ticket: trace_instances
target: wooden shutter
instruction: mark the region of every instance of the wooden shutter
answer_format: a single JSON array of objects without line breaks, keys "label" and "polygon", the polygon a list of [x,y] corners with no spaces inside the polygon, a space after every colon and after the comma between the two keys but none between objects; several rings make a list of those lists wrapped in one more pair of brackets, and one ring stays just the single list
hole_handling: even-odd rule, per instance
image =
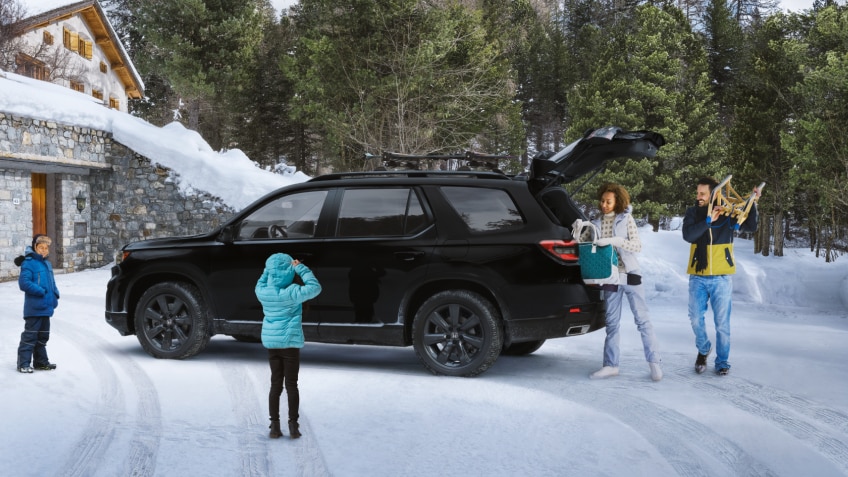
[{"label": "wooden shutter", "polygon": [[83,56],[87,59],[91,59],[92,57],[92,42],[90,41],[84,41],[84,54]]},{"label": "wooden shutter", "polygon": [[76,32],[71,32],[70,35],[70,48],[72,51],[79,52],[79,34]]},{"label": "wooden shutter", "polygon": [[46,198],[46,174],[31,173],[32,193],[32,208],[33,234],[47,234],[47,221]]},{"label": "wooden shutter", "polygon": [[71,33],[67,28],[63,28],[63,44],[66,48],[71,49]]}]

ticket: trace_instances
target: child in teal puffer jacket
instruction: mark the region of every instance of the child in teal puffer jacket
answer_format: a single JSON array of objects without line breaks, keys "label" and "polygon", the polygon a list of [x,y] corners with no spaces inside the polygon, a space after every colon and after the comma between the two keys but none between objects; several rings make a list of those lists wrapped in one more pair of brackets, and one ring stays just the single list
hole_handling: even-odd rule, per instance
[{"label": "child in teal puffer jacket", "polygon": [[[262,342],[269,352],[269,362],[271,370],[271,387],[269,395],[269,410],[271,422],[269,437],[278,439],[282,434],[280,427],[280,400],[284,382],[288,400],[288,424],[291,437],[296,438],[301,436],[298,423],[299,413],[299,391],[297,386],[300,350],[304,345],[304,336],[302,326],[302,303],[317,296],[321,291],[321,286],[309,268],[283,252],[271,255],[267,260],[265,268],[255,287],[255,293],[262,306],[264,315],[261,336]],[[295,276],[299,276],[303,284],[295,283]]]}]

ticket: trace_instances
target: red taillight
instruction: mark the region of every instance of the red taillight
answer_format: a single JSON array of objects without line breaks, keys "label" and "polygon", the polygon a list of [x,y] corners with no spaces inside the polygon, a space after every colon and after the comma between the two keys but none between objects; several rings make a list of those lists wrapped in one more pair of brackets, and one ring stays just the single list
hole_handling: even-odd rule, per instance
[{"label": "red taillight", "polygon": [[581,312],[581,308],[577,307],[572,307],[569,309],[569,313],[579,313]]},{"label": "red taillight", "polygon": [[558,259],[563,261],[574,262],[578,262],[578,246],[577,242],[573,240],[569,241],[557,240],[545,240],[540,242],[541,247],[549,253],[553,255]]}]

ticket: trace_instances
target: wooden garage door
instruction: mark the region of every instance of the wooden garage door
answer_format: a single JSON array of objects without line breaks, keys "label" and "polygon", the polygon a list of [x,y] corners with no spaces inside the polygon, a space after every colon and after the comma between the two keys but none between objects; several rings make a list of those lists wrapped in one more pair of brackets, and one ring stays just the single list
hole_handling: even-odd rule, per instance
[{"label": "wooden garage door", "polygon": [[33,204],[32,208],[33,226],[33,235],[38,234],[47,234],[47,221],[46,198],[46,174],[33,173],[31,176],[32,188],[32,198]]}]

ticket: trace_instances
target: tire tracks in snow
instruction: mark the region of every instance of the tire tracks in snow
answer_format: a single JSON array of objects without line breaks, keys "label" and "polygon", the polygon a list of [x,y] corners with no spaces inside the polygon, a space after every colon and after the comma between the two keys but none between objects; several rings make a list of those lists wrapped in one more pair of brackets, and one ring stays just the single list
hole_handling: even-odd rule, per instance
[{"label": "tire tracks in snow", "polygon": [[[520,381],[537,390],[549,392],[563,400],[574,402],[615,418],[629,427],[651,445],[681,477],[709,477],[715,475],[742,475],[756,477],[767,477],[779,475],[764,462],[759,461],[734,442],[726,438],[707,426],[675,410],[636,396],[634,389],[646,389],[657,385],[649,380],[646,369],[644,381],[635,381],[622,377],[611,380],[595,381],[576,379],[551,380],[549,375],[522,372]],[[628,369],[641,369],[645,361],[635,361],[621,364]],[[513,374],[510,379],[519,377]]]},{"label": "tire tracks in snow", "polygon": [[781,390],[761,385],[730,374],[720,380],[705,380],[688,369],[676,371],[675,375],[693,384],[695,388],[700,389],[720,397],[742,411],[771,422],[795,438],[808,444],[848,475],[848,416],[839,411],[827,408],[806,399]]},{"label": "tire tracks in snow", "polygon": [[[241,463],[241,475],[248,477],[260,477],[282,475],[306,475],[318,477],[330,475],[317,443],[310,436],[308,421],[301,411],[300,423],[304,435],[300,439],[290,440],[284,419],[282,423],[284,438],[271,440],[267,433],[267,397],[267,385],[260,384],[268,379],[268,373],[262,373],[257,365],[237,364],[225,361],[218,361],[217,365],[226,385],[238,427],[243,430],[238,435],[239,456]],[[277,446],[282,446],[282,452],[289,448],[292,455],[292,465],[282,469],[275,469],[271,452],[278,454]],[[280,409],[285,410],[285,395]],[[265,389],[265,393],[257,392],[257,389]]]},{"label": "tire tracks in snow", "polygon": [[[154,475],[161,434],[161,411],[155,386],[144,371],[130,358],[118,353],[107,353],[103,350],[114,347],[81,326],[66,321],[68,328],[64,331],[87,358],[101,383],[98,403],[82,435],[74,446],[71,456],[64,465],[63,476],[88,476],[97,475],[98,471],[109,467],[104,464],[105,459],[114,460],[115,454],[106,451],[115,440],[120,430],[132,429],[129,452],[124,463],[121,475],[140,477]],[[126,401],[115,367],[116,360],[121,370],[121,374],[129,378],[138,397],[134,426],[127,425],[124,408]]]}]

